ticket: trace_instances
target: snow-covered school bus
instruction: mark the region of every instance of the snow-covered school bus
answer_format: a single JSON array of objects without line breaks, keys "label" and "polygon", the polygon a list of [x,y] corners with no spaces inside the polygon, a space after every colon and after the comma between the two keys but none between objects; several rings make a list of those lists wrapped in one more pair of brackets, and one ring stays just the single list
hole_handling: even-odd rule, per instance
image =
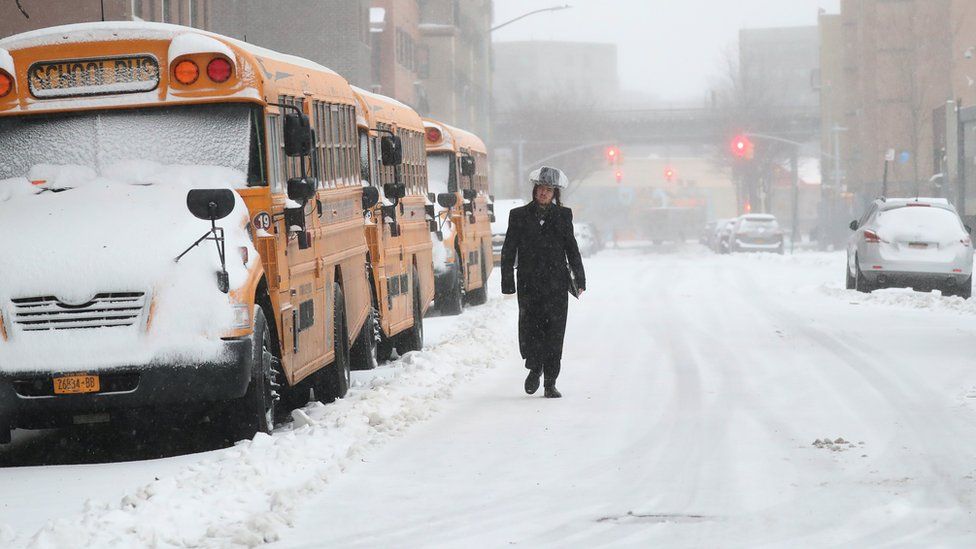
[{"label": "snow-covered school bus", "polygon": [[[371,312],[363,215],[379,199],[374,189],[362,186],[357,121],[358,98],[345,79],[318,64],[191,28],[139,22],[111,22],[54,27],[0,39],[0,223],[5,233],[0,248],[0,439],[9,440],[9,429],[108,421],[137,410],[194,409],[226,424],[228,431],[240,437],[272,429],[277,415],[314,397],[325,402],[343,396],[349,386],[350,352]],[[378,138],[384,165],[396,164],[400,142],[394,135]]]},{"label": "snow-covered school bus", "polygon": [[487,301],[487,282],[493,268],[491,222],[493,218],[493,201],[490,193],[487,149],[481,139],[469,132],[434,120],[425,119],[429,188],[436,198],[440,243],[435,243],[434,264],[436,279],[435,304],[441,314],[451,315],[460,313],[464,303],[479,305]]},{"label": "snow-covered school bus", "polygon": [[[381,200],[366,212],[365,232],[369,251],[367,269],[372,295],[372,308],[367,324],[353,348],[353,366],[357,369],[373,368],[377,361],[389,358],[394,348],[401,354],[423,348],[423,318],[434,298],[431,228],[433,209],[427,198],[427,172],[423,122],[419,115],[409,107],[393,99],[354,88],[360,106],[359,127],[359,146],[361,178],[380,195]],[[383,162],[382,138],[396,135],[402,147],[399,162]]]}]

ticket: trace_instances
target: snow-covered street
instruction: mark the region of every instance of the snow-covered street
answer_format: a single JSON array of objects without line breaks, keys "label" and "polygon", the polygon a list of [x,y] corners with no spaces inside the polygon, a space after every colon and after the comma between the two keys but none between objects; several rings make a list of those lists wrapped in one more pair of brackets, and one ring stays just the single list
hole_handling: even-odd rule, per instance
[{"label": "snow-covered street", "polygon": [[146,461],[31,467],[24,456],[59,453],[59,433],[15,434],[15,444],[1,449],[0,498],[0,546],[35,547],[221,546],[272,542],[274,547],[558,546],[563,547],[633,546],[704,547],[769,546],[973,546],[976,531],[976,302],[889,289],[866,295],[843,289],[844,253],[718,256],[692,245],[680,250],[613,249],[586,260],[589,291],[570,309],[559,401],[523,394],[524,370],[516,352],[516,299],[499,295],[497,271],[491,301],[458,317],[428,319],[428,349],[357,376],[357,385],[341,403],[296,411],[296,422],[234,447]]}]

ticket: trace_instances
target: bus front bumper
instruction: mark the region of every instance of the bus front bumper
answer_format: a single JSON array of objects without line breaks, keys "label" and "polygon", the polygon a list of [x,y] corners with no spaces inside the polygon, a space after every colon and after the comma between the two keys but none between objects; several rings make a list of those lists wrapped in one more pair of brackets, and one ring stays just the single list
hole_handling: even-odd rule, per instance
[{"label": "bus front bumper", "polygon": [[[101,371],[73,372],[0,372],[0,432],[7,423],[10,428],[45,428],[75,424],[107,422],[118,416],[160,407],[185,408],[194,405],[230,400],[244,396],[252,376],[252,342],[250,337],[224,342],[225,350],[220,361],[197,364],[155,364],[129,368],[119,367]],[[99,392],[75,394],[54,394],[53,377],[80,373],[99,376]]]}]

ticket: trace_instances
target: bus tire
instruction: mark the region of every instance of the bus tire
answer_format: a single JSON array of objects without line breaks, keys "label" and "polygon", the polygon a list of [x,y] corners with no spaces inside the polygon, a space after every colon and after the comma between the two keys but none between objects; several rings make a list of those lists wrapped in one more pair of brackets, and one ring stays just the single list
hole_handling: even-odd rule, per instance
[{"label": "bus tire", "polygon": [[351,381],[351,361],[343,290],[339,284],[335,284],[334,297],[334,319],[333,323],[334,335],[334,358],[333,362],[315,373],[315,391],[317,400],[324,403],[330,403],[346,395]]},{"label": "bus tire", "polygon": [[484,259],[484,252],[479,252],[481,272],[481,287],[471,291],[468,294],[470,304],[475,305],[481,305],[487,302],[487,274]]},{"label": "bus tire", "polygon": [[256,305],[253,323],[252,348],[253,372],[251,381],[244,396],[231,402],[227,411],[229,428],[235,439],[244,438],[250,439],[258,432],[269,434],[273,431],[280,406],[279,390],[282,382],[280,362],[273,349],[270,330],[263,309]]},{"label": "bus tire", "polygon": [[421,302],[421,293],[418,274],[415,267],[412,272],[413,280],[413,325],[399,336],[397,343],[397,350],[400,355],[413,351],[422,351],[424,342],[423,316]]},{"label": "bus tire", "polygon": [[369,313],[357,338],[350,351],[351,369],[356,370],[370,370],[375,368],[378,364],[378,351],[377,332],[378,328],[377,316],[377,312],[374,307],[370,307]]},{"label": "bus tire", "polygon": [[456,264],[451,264],[448,269],[448,273],[445,275],[448,279],[449,290],[436,298],[436,306],[441,315],[448,316],[452,316],[461,314],[463,307],[462,277],[460,273],[460,270]]}]

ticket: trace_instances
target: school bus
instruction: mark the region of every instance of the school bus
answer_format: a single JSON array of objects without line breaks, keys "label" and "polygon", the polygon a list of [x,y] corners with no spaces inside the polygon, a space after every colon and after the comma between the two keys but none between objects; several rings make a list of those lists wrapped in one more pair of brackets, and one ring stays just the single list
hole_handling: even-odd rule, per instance
[{"label": "school bus", "polygon": [[[346,79],[318,64],[192,28],[140,22],[112,22],[62,26],[0,39],[0,193],[0,211],[9,218],[32,217],[42,229],[7,233],[0,252],[27,271],[5,270],[0,299],[0,439],[9,440],[9,429],[109,421],[124,414],[165,409],[196,410],[224,422],[228,433],[240,437],[271,430],[282,413],[314,397],[325,402],[344,396],[349,386],[350,350],[371,313],[363,214],[379,197],[362,186],[357,117],[361,104]],[[391,135],[380,138],[390,166],[400,145]],[[207,230],[196,245],[188,235]]]},{"label": "school bus", "polygon": [[[354,345],[352,358],[354,369],[367,369],[375,367],[377,360],[388,360],[394,348],[400,353],[423,349],[423,319],[434,297],[434,280],[430,228],[432,208],[427,202],[427,172],[423,122],[419,115],[409,107],[393,99],[353,87],[360,107],[358,119],[361,179],[381,196],[382,200],[366,211],[365,235],[369,250],[367,265],[367,273],[372,293],[372,309],[367,325]],[[401,147],[398,161],[386,166],[383,161],[382,138],[395,136]]]},{"label": "school bus", "polygon": [[464,303],[479,305],[487,302],[487,282],[493,267],[490,224],[494,217],[488,177],[488,162],[487,149],[481,139],[471,133],[435,120],[424,119],[425,139],[428,161],[428,184],[438,203],[437,215],[441,245],[435,244],[434,265],[436,277],[435,305],[441,314],[449,315],[460,314]]}]

